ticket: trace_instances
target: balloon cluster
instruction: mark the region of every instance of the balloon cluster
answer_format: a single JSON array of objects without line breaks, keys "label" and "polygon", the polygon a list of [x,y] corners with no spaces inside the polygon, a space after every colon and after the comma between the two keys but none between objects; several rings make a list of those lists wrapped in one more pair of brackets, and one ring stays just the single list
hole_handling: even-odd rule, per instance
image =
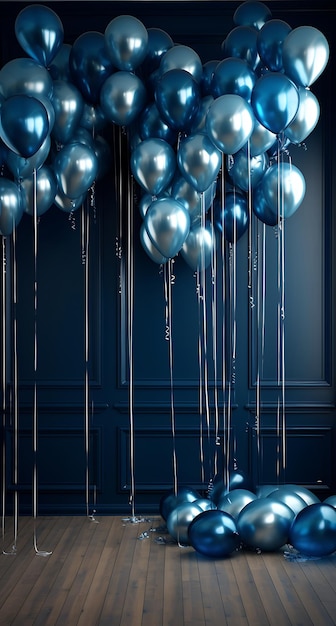
[{"label": "balloon cluster", "polygon": [[[16,17],[15,32],[18,42],[28,56],[10,61],[0,69],[0,161],[10,174],[0,180],[0,233],[8,236],[25,211],[31,214],[35,205],[39,216],[53,204],[64,211],[71,212],[79,208],[93,184],[108,171],[112,153],[103,131],[109,124],[128,129],[131,173],[143,192],[139,203],[143,221],[140,234],[141,245],[152,260],[160,264],[180,253],[193,270],[209,264],[216,230],[230,241],[236,241],[248,228],[249,217],[247,197],[250,193],[254,214],[266,224],[275,225],[281,219],[291,216],[301,204],[305,194],[305,180],[301,171],[284,158],[290,144],[302,144],[319,120],[319,104],[310,87],[322,73],[328,61],[329,49],[325,36],[311,25],[292,29],[286,22],[274,18],[265,4],[249,0],[240,4],[233,17],[235,26],[222,43],[218,60],[203,62],[190,46],[174,43],[169,34],[159,28],[146,28],[140,20],[128,15],[121,15],[111,20],[103,33],[92,31],[81,34],[72,45],[64,43],[64,30],[61,20],[53,10],[41,4],[26,6]],[[207,217],[210,206],[214,207],[213,224]],[[31,181],[33,171],[37,171],[36,186]],[[217,185],[226,178],[226,185]]]},{"label": "balloon cluster", "polygon": [[192,546],[197,552],[208,557],[220,558],[225,557],[242,548],[265,552],[274,552],[290,544],[299,554],[311,557],[320,557],[329,555],[336,551],[336,496],[330,496],[322,503],[312,491],[298,485],[289,484],[277,487],[273,485],[264,486],[256,493],[250,487],[250,483],[242,472],[235,470],[230,474],[228,489],[222,480],[218,480],[207,498],[202,498],[198,492],[189,487],[180,487],[176,493],[172,490],[162,496],[160,502],[160,514],[166,522],[168,533],[179,544]]}]

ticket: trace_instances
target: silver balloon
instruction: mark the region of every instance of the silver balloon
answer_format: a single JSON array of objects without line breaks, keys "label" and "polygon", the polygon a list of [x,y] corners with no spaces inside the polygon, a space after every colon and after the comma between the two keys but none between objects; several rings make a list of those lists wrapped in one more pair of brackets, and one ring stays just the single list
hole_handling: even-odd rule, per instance
[{"label": "silver balloon", "polygon": [[172,538],[178,543],[189,545],[188,528],[191,522],[202,512],[202,508],[194,503],[186,502],[181,504],[171,511],[166,521],[168,531]]},{"label": "silver balloon", "polygon": [[285,487],[280,487],[275,491],[268,495],[273,499],[277,501],[282,502],[291,508],[296,515],[304,508],[307,506],[307,503],[297,494],[292,490]]},{"label": "silver balloon", "polygon": [[36,97],[43,96],[50,98],[53,91],[53,81],[47,69],[34,60],[29,58],[18,58],[10,61],[1,68],[0,73],[0,92],[6,99],[13,95],[22,94],[30,95]]},{"label": "silver balloon", "polygon": [[311,86],[323,72],[328,62],[329,56],[329,45],[325,36],[319,30],[312,26],[301,26],[294,29],[288,34],[283,43],[282,50],[283,65],[286,75],[294,81],[298,85],[305,87]]},{"label": "silver balloon", "polygon": [[35,193],[33,177],[27,178],[21,182],[21,186],[23,197],[24,207],[24,211],[30,215],[34,215],[34,205],[36,200],[36,210],[37,216],[40,216],[46,212],[53,204],[57,190],[57,182],[55,174],[50,166],[42,166],[36,173],[36,193]]},{"label": "silver balloon", "polygon": [[167,258],[173,258],[181,249],[189,233],[190,225],[190,217],[188,212],[182,204],[172,198],[167,197],[153,202],[146,213],[144,220],[145,227],[151,240],[160,253]]},{"label": "silver balloon", "polygon": [[168,71],[175,69],[183,69],[191,74],[197,82],[200,82],[203,75],[203,67],[202,62],[198,54],[189,46],[179,44],[174,46],[167,51],[161,58],[159,69],[159,73],[161,76]]},{"label": "silver balloon", "polygon": [[61,144],[67,143],[72,137],[74,132],[79,125],[84,109],[84,101],[80,92],[75,85],[62,80],[58,80],[54,82],[54,91],[51,99],[55,112],[55,120],[52,132],[53,138]]},{"label": "silver balloon", "polygon": [[240,513],[246,505],[253,501],[257,498],[256,494],[248,490],[244,489],[235,489],[230,491],[226,494],[221,496],[217,504],[217,508],[231,515],[235,519],[237,519]]},{"label": "silver balloon", "polygon": [[336,508],[336,495],[331,495],[324,500],[324,504],[328,504]]},{"label": "silver balloon", "polygon": [[257,156],[263,153],[273,146],[276,141],[277,137],[275,133],[273,133],[265,127],[255,118],[253,131],[249,139],[250,145],[250,153],[251,157]]},{"label": "silver balloon", "polygon": [[173,197],[184,205],[189,212],[192,224],[199,224],[204,213],[208,211],[216,195],[216,180],[203,192],[198,192],[193,185],[191,185],[182,175],[181,177],[176,178],[172,186],[171,193],[172,197]]},{"label": "silver balloon", "polygon": [[154,200],[158,200],[164,197],[169,197],[169,193],[165,191],[164,191],[156,197],[154,199],[151,194],[147,193],[143,194],[139,202],[139,211],[142,218],[144,218],[146,214],[148,209]]},{"label": "silver balloon", "polygon": [[207,498],[199,498],[194,501],[195,506],[196,505],[198,506],[203,510],[201,511],[212,510],[216,510],[217,507],[216,506],[214,503],[214,502]]},{"label": "silver balloon", "polygon": [[206,134],[198,133],[187,137],[181,140],[177,152],[177,161],[180,171],[186,180],[199,192],[205,192],[216,179],[221,165],[221,154]]},{"label": "silver balloon", "polygon": [[77,198],[70,198],[63,193],[60,189],[57,189],[56,195],[54,201],[55,206],[61,210],[66,213],[72,213],[81,207],[86,198],[87,194],[85,193]]},{"label": "silver balloon", "polygon": [[279,215],[283,218],[287,218],[293,215],[303,201],[306,190],[306,185],[304,177],[301,171],[295,166],[290,163],[284,162],[273,164],[266,172],[262,180],[262,186],[266,202],[275,215]]},{"label": "silver balloon", "polygon": [[291,490],[298,495],[305,501],[307,505],[318,503],[320,502],[320,499],[310,490],[300,485],[292,484],[285,484],[284,486],[287,490]]},{"label": "silver balloon", "polygon": [[320,106],[317,98],[310,90],[299,86],[299,108],[292,122],[287,127],[284,132],[285,136],[294,144],[300,144],[311,134],[318,122],[320,114]]},{"label": "silver balloon", "polygon": [[253,132],[255,118],[250,105],[240,96],[236,94],[225,94],[215,99],[216,100],[210,106],[207,114],[206,123],[206,129],[210,138],[218,149],[227,154],[233,154],[239,151],[247,141]]},{"label": "silver balloon", "polygon": [[190,231],[181,249],[181,254],[184,259],[191,269],[195,271],[205,269],[210,265],[214,244],[214,234],[211,225],[206,226],[196,226]]},{"label": "silver balloon", "polygon": [[14,227],[18,225],[23,215],[23,204],[21,194],[18,186],[12,181],[6,178],[2,177],[0,179],[0,235],[7,236],[12,234]]},{"label": "silver balloon", "polygon": [[242,540],[248,547],[258,549],[265,551],[274,551],[279,549],[287,543],[291,525],[295,517],[294,512],[284,503],[272,500],[271,496],[254,500],[245,506],[240,513],[237,519],[237,528]]},{"label": "silver balloon", "polygon": [[54,160],[53,165],[60,190],[67,196],[74,199],[79,197],[88,190],[96,178],[98,171],[98,160],[94,150],[82,143],[72,143],[63,147],[57,154]]},{"label": "silver balloon", "polygon": [[148,33],[143,23],[135,17],[127,15],[120,15],[113,19],[106,28],[104,33],[107,50],[114,66],[120,70],[132,71],[142,63],[146,56],[148,45]]},{"label": "silver balloon", "polygon": [[232,164],[228,169],[229,175],[234,184],[244,191],[255,188],[262,178],[269,164],[269,159],[267,154],[263,153],[257,156],[251,157],[249,160],[246,151],[243,149],[234,155]]},{"label": "silver balloon", "polygon": [[122,126],[128,126],[139,114],[142,110],[146,102],[146,90],[144,85],[140,78],[131,72],[123,71],[118,71],[109,76],[104,83],[101,89],[100,96],[100,105],[104,115],[108,120]]},{"label": "silver balloon", "polygon": [[137,181],[144,190],[156,196],[166,189],[174,177],[176,166],[176,159],[175,152],[171,145],[163,139],[155,138],[149,138],[139,143],[133,151],[131,155],[131,169],[134,176]]},{"label": "silver balloon", "polygon": [[149,257],[152,261],[158,264],[165,264],[169,259],[162,255],[154,245],[151,240],[147,232],[144,224],[142,224],[140,228],[140,238],[141,244],[143,248]]}]

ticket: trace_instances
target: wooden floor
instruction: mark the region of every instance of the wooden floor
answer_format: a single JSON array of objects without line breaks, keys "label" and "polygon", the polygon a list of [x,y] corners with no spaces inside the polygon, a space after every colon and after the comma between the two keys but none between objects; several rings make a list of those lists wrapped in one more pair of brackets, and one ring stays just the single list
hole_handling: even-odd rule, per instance
[{"label": "wooden floor", "polygon": [[[36,555],[34,548],[34,523],[30,518],[19,518],[16,555],[0,554],[0,625],[35,626],[96,626],[214,626],[313,625],[320,626],[336,624],[336,555],[319,559],[296,562],[288,561],[282,552],[258,554],[251,551],[240,551],[225,559],[210,559],[203,557],[190,547],[179,547],[164,533],[161,518],[155,517],[135,523],[120,517],[98,517],[96,521],[83,517],[39,517],[35,526],[39,551],[53,551],[49,556]],[[6,522],[5,549],[11,546],[13,532],[12,519]]]}]

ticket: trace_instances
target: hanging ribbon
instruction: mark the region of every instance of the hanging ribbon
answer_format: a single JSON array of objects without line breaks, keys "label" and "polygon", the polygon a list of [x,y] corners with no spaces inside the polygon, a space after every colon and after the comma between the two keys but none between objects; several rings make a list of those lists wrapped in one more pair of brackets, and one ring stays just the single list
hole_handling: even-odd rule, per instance
[{"label": "hanging ribbon", "polygon": [[177,495],[178,489],[178,472],[177,465],[176,442],[175,406],[174,397],[173,357],[173,343],[172,320],[172,287],[175,281],[175,276],[173,272],[174,259],[169,259],[163,267],[164,288],[165,304],[165,318],[166,322],[165,329],[165,338],[168,343],[169,373],[170,383],[170,410],[171,424],[172,446],[173,483],[174,495]]},{"label": "hanging ribbon", "polygon": [[2,247],[2,255],[1,294],[2,309],[1,322],[2,366],[2,428],[3,432],[2,449],[2,536],[3,550],[4,548],[6,512],[6,501],[7,497],[6,484],[6,414],[7,407],[6,405],[7,389],[7,297],[6,299],[7,291],[6,287],[7,283],[7,264],[6,241],[6,237],[1,237]]}]

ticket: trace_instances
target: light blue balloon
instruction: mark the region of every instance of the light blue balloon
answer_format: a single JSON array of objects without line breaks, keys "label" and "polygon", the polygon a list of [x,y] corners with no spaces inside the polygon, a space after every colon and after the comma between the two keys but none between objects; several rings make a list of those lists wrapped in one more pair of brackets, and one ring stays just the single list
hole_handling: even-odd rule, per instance
[{"label": "light blue balloon", "polygon": [[93,149],[82,143],[72,143],[64,146],[58,152],[53,162],[53,166],[57,179],[58,185],[63,194],[71,199],[75,199],[86,193],[96,178],[98,171],[98,159]]},{"label": "light blue balloon", "polygon": [[183,70],[192,75],[195,80],[199,83],[203,75],[203,69],[202,62],[198,54],[190,47],[185,45],[180,44],[172,47],[162,56],[159,68],[159,72],[161,76],[166,72],[177,69]]},{"label": "light blue balloon", "polygon": [[12,234],[14,227],[18,225],[23,215],[23,203],[19,188],[14,182],[4,177],[0,177],[0,234],[6,237]]},{"label": "light blue balloon", "polygon": [[218,232],[223,233],[226,240],[232,243],[236,243],[241,238],[248,228],[249,220],[247,201],[245,196],[241,193],[231,192],[226,192],[223,205],[219,200],[215,200],[215,226]]},{"label": "light blue balloon", "polygon": [[246,489],[242,489],[238,488],[230,491],[220,497],[217,504],[217,508],[231,515],[235,519],[237,519],[239,514],[246,505],[253,501],[257,498],[256,494]]},{"label": "light blue balloon", "polygon": [[200,225],[192,227],[181,249],[181,255],[186,262],[193,271],[200,270],[205,270],[211,263],[212,255],[214,247],[214,234],[212,226],[209,224],[205,226]]},{"label": "light blue balloon", "polygon": [[190,217],[188,212],[182,204],[172,198],[167,197],[156,200],[151,204],[144,218],[144,224],[150,239],[159,252],[166,258],[173,258],[181,249],[189,233],[190,227]]},{"label": "light blue balloon", "polygon": [[180,141],[177,153],[177,159],[179,170],[187,181],[199,192],[205,192],[216,179],[221,165],[221,152],[216,148],[207,135],[199,133],[186,137]]},{"label": "light blue balloon", "polygon": [[169,259],[162,255],[153,243],[150,238],[148,234],[144,222],[140,228],[140,241],[142,246],[146,253],[152,261],[158,264],[165,264]]},{"label": "light blue balloon", "polygon": [[[253,131],[249,139],[250,151],[251,158],[259,155],[266,151],[273,146],[277,139],[277,136],[260,123],[257,119],[255,118]],[[244,147],[245,150],[247,150],[247,143]]]},{"label": "light blue balloon", "polygon": [[228,169],[229,175],[234,184],[238,186],[241,190],[246,191],[255,187],[261,180],[269,164],[269,158],[265,153],[249,158],[245,150],[243,149],[233,156],[233,164]]},{"label": "light blue balloon", "polygon": [[234,154],[240,150],[252,134],[254,125],[254,116],[250,105],[240,96],[236,94],[226,94],[217,98],[209,108],[206,121],[206,130],[211,140],[218,149],[227,154]]},{"label": "light blue balloon", "polygon": [[146,214],[148,209],[154,200],[157,200],[164,197],[169,197],[170,194],[166,191],[164,191],[154,198],[153,198],[152,194],[148,193],[143,194],[140,199],[138,208],[140,213],[141,217],[144,218]]},{"label": "light blue balloon", "polygon": [[282,162],[271,165],[264,175],[262,181],[263,191],[267,204],[273,212],[275,216],[279,216],[282,218],[288,218],[292,216],[303,202],[306,190],[306,185],[304,177],[301,171],[293,164],[286,162]]},{"label": "light blue balloon", "polygon": [[309,87],[317,80],[324,70],[329,60],[329,45],[325,36],[317,28],[310,26],[301,26],[292,30],[287,36],[284,41],[282,51],[284,71],[296,84],[305,87]]},{"label": "light blue balloon", "polygon": [[55,56],[62,45],[64,36],[64,31],[62,22],[58,15],[50,8],[44,5],[37,4],[27,6],[19,12],[15,22],[15,33],[18,41],[24,51],[31,57],[43,65],[47,67]]},{"label": "light blue balloon", "polygon": [[288,542],[291,525],[295,517],[294,512],[285,504],[271,499],[271,497],[255,499],[245,506],[240,513],[237,519],[237,528],[242,540],[248,547],[262,550],[268,552],[276,551]]},{"label": "light blue balloon", "polygon": [[298,90],[299,92],[299,107],[296,115],[291,123],[287,127],[284,132],[285,136],[294,144],[300,144],[311,134],[318,122],[320,115],[320,106],[317,98],[310,90],[299,86]]},{"label": "light blue balloon", "polygon": [[53,138],[62,145],[70,141],[81,120],[84,108],[84,101],[79,89],[73,84],[60,79],[54,82],[54,89],[51,99],[55,112],[55,122],[51,133]]},{"label": "light blue balloon", "polygon": [[241,3],[238,7],[234,13],[233,18],[234,23],[238,25],[246,25],[251,26],[258,30],[269,20],[271,19],[272,15],[270,10],[262,1],[250,1]]},{"label": "light blue balloon", "polygon": [[276,134],[284,130],[293,120],[298,110],[299,104],[299,94],[296,85],[285,74],[274,72],[268,72],[258,79],[252,92],[251,104],[256,117],[267,129]]},{"label": "light blue balloon", "polygon": [[36,199],[36,210],[37,216],[41,216],[43,214],[51,207],[54,202],[57,190],[57,181],[53,169],[49,166],[42,166],[36,173],[36,192],[35,192],[33,176],[21,181],[21,187],[24,205],[24,211],[33,217],[34,213],[34,204]]},{"label": "light blue balloon", "polygon": [[7,98],[14,95],[24,94],[37,97],[42,96],[50,98],[53,91],[53,81],[47,69],[36,61],[29,58],[18,58],[10,61],[4,65],[0,71],[0,94]]},{"label": "light blue balloon", "polygon": [[184,176],[179,176],[173,181],[171,192],[172,197],[182,203],[188,211],[190,215],[191,221],[193,224],[200,221],[203,214],[207,212],[215,197],[216,191],[216,180],[203,192],[198,192],[192,184],[188,182]]},{"label": "light blue balloon", "polygon": [[54,203],[57,208],[66,213],[72,213],[80,208],[83,204],[87,197],[87,193],[82,194],[79,198],[70,198],[67,196],[58,188],[55,196]]},{"label": "light blue balloon", "polygon": [[143,23],[135,17],[128,15],[120,15],[111,20],[107,26],[104,33],[107,50],[113,64],[117,69],[127,71],[133,71],[139,66],[146,57],[148,42],[148,33]]},{"label": "light blue balloon", "polygon": [[217,66],[215,70],[212,82],[212,95],[217,98],[218,97],[225,94],[238,94],[249,102],[251,98],[252,90],[256,82],[257,78],[254,72],[245,60],[238,58],[230,57],[221,61]]},{"label": "light blue balloon", "polygon": [[168,126],[177,131],[182,130],[187,131],[191,126],[199,107],[200,101],[200,92],[199,85],[191,74],[182,69],[173,69],[166,72],[159,78],[155,90],[155,100],[159,113]]},{"label": "light blue balloon", "polygon": [[140,142],[132,152],[130,162],[132,172],[136,180],[143,189],[154,196],[156,196],[166,189],[172,180],[176,169],[176,157],[175,152],[171,145],[163,139],[157,138],[151,138]]},{"label": "light blue balloon", "polygon": [[282,52],[283,43],[286,37],[292,29],[285,21],[278,19],[271,19],[265,23],[259,32],[257,38],[257,48],[262,62],[272,71],[281,71],[283,67]]},{"label": "light blue balloon", "polygon": [[127,71],[117,71],[106,79],[101,89],[100,96],[100,106],[107,120],[121,126],[127,126],[131,124],[140,113],[145,105],[147,96],[146,89],[141,79],[136,75]]}]

